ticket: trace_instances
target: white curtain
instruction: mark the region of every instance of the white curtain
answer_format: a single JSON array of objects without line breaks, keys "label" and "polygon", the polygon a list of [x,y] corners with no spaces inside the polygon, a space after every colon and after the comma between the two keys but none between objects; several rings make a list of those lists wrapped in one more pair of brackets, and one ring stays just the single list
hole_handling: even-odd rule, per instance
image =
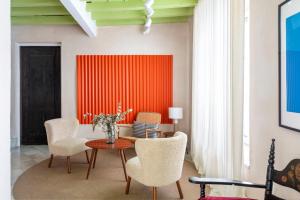
[{"label": "white curtain", "polygon": [[[233,178],[240,178],[242,165],[242,148],[243,84],[243,23],[243,1],[239,0],[200,0],[195,9],[194,18],[193,51],[192,104],[192,125],[191,148],[191,154],[196,167],[202,176],[210,177]],[[223,187],[217,191],[221,194],[237,193],[235,189],[228,189]]]}]

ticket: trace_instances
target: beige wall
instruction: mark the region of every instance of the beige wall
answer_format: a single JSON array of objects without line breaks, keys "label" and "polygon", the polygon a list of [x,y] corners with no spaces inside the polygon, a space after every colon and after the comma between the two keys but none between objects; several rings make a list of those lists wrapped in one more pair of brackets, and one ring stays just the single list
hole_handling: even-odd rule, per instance
[{"label": "beige wall", "polygon": [[[57,43],[61,43],[62,61],[62,117],[69,117],[67,116],[76,117],[76,67],[75,56],[79,54],[170,54],[174,55],[174,95],[173,97],[175,106],[180,106],[184,108],[184,119],[180,121],[179,128],[189,133],[190,109],[190,72],[191,67],[190,58],[191,50],[190,24],[188,23],[173,24],[153,25],[151,33],[147,35],[143,35],[141,26],[104,27],[98,29],[98,36],[95,38],[89,38],[78,26],[14,26],[12,29],[12,54],[17,55],[15,43]],[[12,113],[16,123],[12,127],[12,137],[14,138],[18,135],[15,129],[19,122],[18,119],[17,103],[18,87],[17,79],[18,73],[18,68],[13,58],[13,104]],[[86,136],[91,130],[81,126],[81,136]],[[89,135],[91,138],[95,135]]]},{"label": "beige wall", "polygon": [[[278,15],[277,11],[280,0],[250,0],[250,52],[250,77],[250,119],[251,153],[251,165],[249,171],[250,179],[255,182],[264,183],[266,175],[266,170],[269,147],[272,138],[276,138],[276,155],[275,168],[280,169],[284,168],[289,161],[294,158],[300,158],[300,133],[287,130],[278,126],[278,30],[277,19]],[[274,189],[275,194],[280,195],[286,199],[293,200],[300,199],[299,193],[290,189],[285,189],[276,185]],[[250,190],[249,193],[252,197],[263,199],[263,190]]]}]

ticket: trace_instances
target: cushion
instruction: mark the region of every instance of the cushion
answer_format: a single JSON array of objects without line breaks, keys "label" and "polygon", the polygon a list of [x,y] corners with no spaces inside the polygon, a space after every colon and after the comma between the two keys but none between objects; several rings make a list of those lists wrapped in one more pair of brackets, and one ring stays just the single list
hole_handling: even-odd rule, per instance
[{"label": "cushion", "polygon": [[[133,135],[134,137],[145,138],[145,135],[146,129],[156,129],[158,128],[158,124],[149,124],[136,121],[134,121],[134,123],[132,127],[133,129]],[[149,132],[148,135],[149,138],[156,138],[157,136],[157,132],[153,131],[154,132]]]},{"label": "cushion", "polygon": [[[158,129],[158,124],[145,124],[147,130],[148,129]],[[148,133],[148,137],[151,138],[157,138],[157,132],[155,131],[151,131],[149,132]]]},{"label": "cushion", "polygon": [[126,169],[128,176],[129,176],[137,181],[141,183],[143,183],[144,180],[143,171],[140,161],[138,157],[136,157],[129,159],[126,163]]},{"label": "cushion", "polygon": [[132,127],[133,131],[133,136],[136,137],[145,137],[145,123],[141,123],[141,122],[134,121],[134,123]]},{"label": "cushion", "polygon": [[82,138],[66,138],[62,140],[60,140],[49,146],[50,148],[50,152],[55,155],[60,156],[71,156],[86,150],[91,149],[84,144],[89,140]]},{"label": "cushion", "polygon": [[201,198],[198,200],[255,200],[253,199],[248,198],[234,197],[204,197],[206,198]]}]

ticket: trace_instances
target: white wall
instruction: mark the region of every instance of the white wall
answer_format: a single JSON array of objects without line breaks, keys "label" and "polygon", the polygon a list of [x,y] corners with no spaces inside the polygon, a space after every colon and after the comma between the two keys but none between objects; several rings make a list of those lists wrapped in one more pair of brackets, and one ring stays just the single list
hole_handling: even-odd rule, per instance
[{"label": "white wall", "polygon": [[[190,117],[189,113],[190,105],[190,70],[191,66],[190,59],[191,40],[189,23],[178,23],[176,24],[171,24],[153,25],[150,34],[146,35],[142,35],[142,26],[136,26],[104,27],[98,29],[98,36],[95,38],[89,38],[78,26],[14,26],[12,29],[12,54],[16,56],[16,51],[15,44],[25,42],[43,43],[47,42],[54,43],[60,42],[62,46],[62,53],[62,117],[69,117],[67,116],[76,117],[76,64],[75,56],[79,54],[170,54],[174,55],[174,92],[173,100],[175,106],[180,106],[184,108],[184,119],[180,121],[179,128],[184,131],[189,132],[189,125]],[[12,108],[13,118],[16,122],[12,128],[12,138],[19,136],[15,128],[19,125],[19,113],[16,105],[18,91],[13,94],[12,102],[14,102],[14,107]],[[18,69],[14,59],[12,60],[13,68],[13,91],[17,86]],[[86,137],[91,130],[81,126],[81,136]],[[91,133],[88,137],[94,137]]]},{"label": "white wall", "polygon": [[[277,22],[278,13],[277,11],[280,0],[250,0],[250,71],[250,120],[251,154],[251,165],[249,171],[250,179],[256,182],[263,183],[265,182],[268,153],[272,137],[276,139],[275,169],[283,169],[291,159],[300,158],[300,133],[278,127],[278,26]],[[275,186],[274,193],[290,200],[300,199],[299,193],[291,189]],[[259,199],[263,199],[263,190],[252,189],[248,192],[251,196]]]},{"label": "white wall", "polygon": [[1,93],[0,102],[0,128],[1,132],[0,147],[0,156],[1,160],[0,173],[0,199],[11,199],[10,190],[11,192],[10,183],[10,78],[11,74],[10,45],[10,1],[2,1],[0,8],[0,51],[0,71],[1,69],[0,78],[0,95]]}]

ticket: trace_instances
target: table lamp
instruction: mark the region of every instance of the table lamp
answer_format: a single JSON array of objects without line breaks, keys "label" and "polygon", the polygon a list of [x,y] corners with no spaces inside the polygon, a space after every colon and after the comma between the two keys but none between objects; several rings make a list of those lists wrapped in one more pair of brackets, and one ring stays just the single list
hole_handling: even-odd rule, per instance
[{"label": "table lamp", "polygon": [[176,125],[178,122],[178,120],[183,118],[183,109],[180,107],[169,107],[169,118],[173,120],[174,128],[174,133],[176,129]]}]

